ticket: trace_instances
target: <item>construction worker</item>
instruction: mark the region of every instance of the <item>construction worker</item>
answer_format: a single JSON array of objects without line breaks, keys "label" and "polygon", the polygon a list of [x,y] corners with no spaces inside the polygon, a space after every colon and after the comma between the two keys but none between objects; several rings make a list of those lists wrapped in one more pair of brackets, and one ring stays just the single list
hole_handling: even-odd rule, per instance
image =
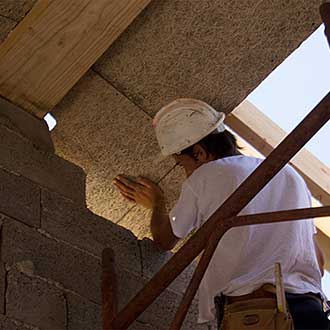
[{"label": "construction worker", "polygon": [[[274,265],[279,262],[282,269],[287,303],[296,329],[330,329],[329,321],[324,311],[322,301],[324,297],[321,287],[321,278],[323,274],[323,256],[314,239],[315,229],[312,219],[271,224],[246,226],[231,229],[224,235],[219,244],[199,288],[199,323],[213,320],[218,313],[218,322],[222,329],[291,329],[290,316],[282,323],[269,319],[274,319],[275,290]],[[202,101],[191,99],[179,99],[167,105],[156,114],[153,124],[161,151],[164,156],[173,156],[178,165],[184,168],[187,178],[183,184],[180,199],[168,215],[166,211],[163,192],[154,182],[145,178],[131,179],[121,174],[114,179],[114,184],[125,198],[152,210],[151,231],[154,242],[163,250],[171,250],[179,240],[185,237],[193,230],[201,226],[238,187],[261,163],[261,159],[245,156],[240,153],[235,137],[223,125],[225,115],[216,111],[210,106]],[[308,207],[311,205],[311,196],[305,183],[292,167],[287,164],[271,181],[243,210],[240,214],[250,214]]]}]

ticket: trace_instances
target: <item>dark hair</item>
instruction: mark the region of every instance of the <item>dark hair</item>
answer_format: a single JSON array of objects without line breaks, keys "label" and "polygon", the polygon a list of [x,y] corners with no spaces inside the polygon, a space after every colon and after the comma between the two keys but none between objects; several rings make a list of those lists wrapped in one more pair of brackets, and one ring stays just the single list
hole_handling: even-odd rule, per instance
[{"label": "dark hair", "polygon": [[238,149],[241,149],[237,144],[237,140],[235,136],[227,130],[220,133],[214,134],[210,134],[195,144],[185,149],[180,153],[186,154],[194,158],[193,149],[194,145],[198,144],[202,146],[206,151],[217,159],[218,159],[238,154]]}]

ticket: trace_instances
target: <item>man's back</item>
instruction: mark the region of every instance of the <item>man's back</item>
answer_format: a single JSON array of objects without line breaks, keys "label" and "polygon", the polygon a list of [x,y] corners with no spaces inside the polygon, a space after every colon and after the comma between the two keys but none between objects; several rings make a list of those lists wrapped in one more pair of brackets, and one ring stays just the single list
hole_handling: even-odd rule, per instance
[{"label": "man's back", "polygon": [[[315,292],[320,292],[321,273],[318,267],[313,240],[314,228],[312,221],[308,220],[293,222],[248,226],[232,229],[224,235],[217,249],[206,274],[201,284],[199,295],[200,309],[200,321],[206,321],[212,319],[213,299],[216,294],[223,293],[227,295],[243,295],[253,291],[265,283],[274,283],[274,262],[281,262],[286,290],[294,293]],[[232,193],[263,160],[244,156],[232,156],[207,163],[195,171],[186,181],[183,185],[182,193],[176,206],[171,213],[172,225],[175,235],[182,237],[186,236],[192,229],[200,226]],[[303,180],[290,166],[286,166],[249,204],[240,214],[249,214],[299,208],[310,206],[310,197],[309,192]]]}]

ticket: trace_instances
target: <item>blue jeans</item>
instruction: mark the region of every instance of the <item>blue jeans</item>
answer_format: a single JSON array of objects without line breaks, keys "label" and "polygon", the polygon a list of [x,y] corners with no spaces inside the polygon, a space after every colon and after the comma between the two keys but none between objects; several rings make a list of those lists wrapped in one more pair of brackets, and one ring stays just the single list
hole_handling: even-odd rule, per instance
[{"label": "blue jeans", "polygon": [[307,294],[298,294],[286,293],[286,296],[289,307],[289,310],[293,320],[295,330],[305,329],[316,330],[330,329],[330,322],[323,310],[321,302],[311,296]]}]

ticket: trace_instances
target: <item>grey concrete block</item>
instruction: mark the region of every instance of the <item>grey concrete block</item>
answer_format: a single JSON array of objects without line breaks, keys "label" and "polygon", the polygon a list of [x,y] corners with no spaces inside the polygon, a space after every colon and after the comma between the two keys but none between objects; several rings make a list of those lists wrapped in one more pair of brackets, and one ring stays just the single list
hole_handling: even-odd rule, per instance
[{"label": "grey concrete block", "polygon": [[6,263],[10,265],[27,260],[32,261],[35,267],[34,274],[58,282],[66,288],[74,291],[82,295],[95,302],[100,302],[101,297],[100,290],[100,277],[101,273],[100,260],[84,252],[64,243],[58,242],[41,234],[41,233],[20,223],[13,220],[7,221],[6,219],[2,233],[2,260]]},{"label": "grey concrete block", "polygon": [[17,133],[0,124],[0,167],[4,168],[10,171],[21,175],[42,186],[59,193],[81,204],[85,204],[85,175],[81,168],[71,163],[64,160],[53,154],[37,149],[30,140],[23,137]]},{"label": "grey concrete block", "polygon": [[136,321],[137,322],[135,322],[128,328],[131,330],[160,330],[159,328],[149,324]]},{"label": "grey concrete block", "polygon": [[[154,326],[162,330],[167,330],[171,321],[172,321],[182,296],[170,290],[166,290],[161,294],[147,310],[140,315],[137,321]],[[122,270],[121,275],[118,279],[119,295],[119,309],[126,305],[131,298],[148,282],[144,279],[142,279],[134,274],[123,271]],[[198,330],[205,329],[205,327],[197,325],[197,305],[194,303],[187,316],[186,322],[181,329],[187,330],[194,329]]]},{"label": "grey concrete block", "polygon": [[122,218],[133,205],[122,198],[112,184],[113,178],[121,172],[131,176],[144,175],[158,181],[173,167],[173,162],[163,158],[160,154],[156,139],[153,130],[151,118],[117,91],[108,83],[98,75],[91,71],[85,75],[73,89],[53,111],[58,123],[52,134],[53,139],[57,152],[65,158],[83,167],[87,174],[87,205],[95,213],[116,222]]},{"label": "grey concrete block", "polygon": [[6,100],[0,97],[0,123],[12,130],[24,136],[30,140],[35,146],[40,148],[46,151],[54,152],[54,146],[50,137],[50,133],[47,125],[45,120],[37,118],[31,114],[14,105]]},{"label": "grey concrete block", "polygon": [[101,306],[93,303],[86,299],[77,295],[70,293],[66,293],[68,308],[68,325],[67,330],[102,330],[102,313]]},{"label": "grey concrete block", "polygon": [[40,227],[40,189],[37,185],[23,177],[9,173],[0,169],[0,212],[33,226]]},{"label": "grey concrete block", "polygon": [[13,318],[32,325],[45,329],[65,329],[66,325],[66,302],[62,291],[40,279],[27,276],[21,273],[14,271],[9,271],[8,276],[8,285],[6,301],[6,315]]},{"label": "grey concrete block", "polygon": [[16,24],[16,22],[9,19],[5,17],[0,16],[0,44],[6,39],[9,34],[14,28]]},{"label": "grey concrete block", "polygon": [[42,191],[42,228],[54,236],[71,243],[83,249],[101,257],[102,250],[106,247],[113,248],[115,255],[116,265],[136,272],[141,273],[141,257],[137,239],[129,230],[97,216],[87,209],[59,196],[58,194]]},{"label": "grey concrete block", "polygon": [[[173,256],[173,252],[168,252],[160,251],[150,239],[144,239],[139,242],[141,250],[143,275],[147,280],[153,277],[169,259]],[[193,274],[196,264],[192,263],[174,280],[170,286],[170,288],[180,294],[184,293],[186,289]]]},{"label": "grey concrete block", "polygon": [[22,322],[9,318],[8,316],[0,315],[0,329],[3,330],[39,330],[38,328],[28,325],[22,323]]},{"label": "grey concrete block", "polygon": [[94,68],[109,80],[116,88],[149,113],[154,114],[162,106],[178,97],[195,97],[209,102],[218,109],[227,112],[232,111],[246,96],[317,28],[321,23],[318,11],[320,0],[291,0],[263,1],[247,0],[243,1],[195,0],[175,0],[171,1],[153,1],[137,18],[96,64]]},{"label": "grey concrete block", "polygon": [[0,263],[0,314],[5,314],[5,302],[6,284],[6,273],[5,266],[1,261]]},{"label": "grey concrete block", "polygon": [[10,18],[14,20],[19,21],[25,16],[32,7],[37,0],[2,0],[0,3],[0,15],[2,15]]}]

